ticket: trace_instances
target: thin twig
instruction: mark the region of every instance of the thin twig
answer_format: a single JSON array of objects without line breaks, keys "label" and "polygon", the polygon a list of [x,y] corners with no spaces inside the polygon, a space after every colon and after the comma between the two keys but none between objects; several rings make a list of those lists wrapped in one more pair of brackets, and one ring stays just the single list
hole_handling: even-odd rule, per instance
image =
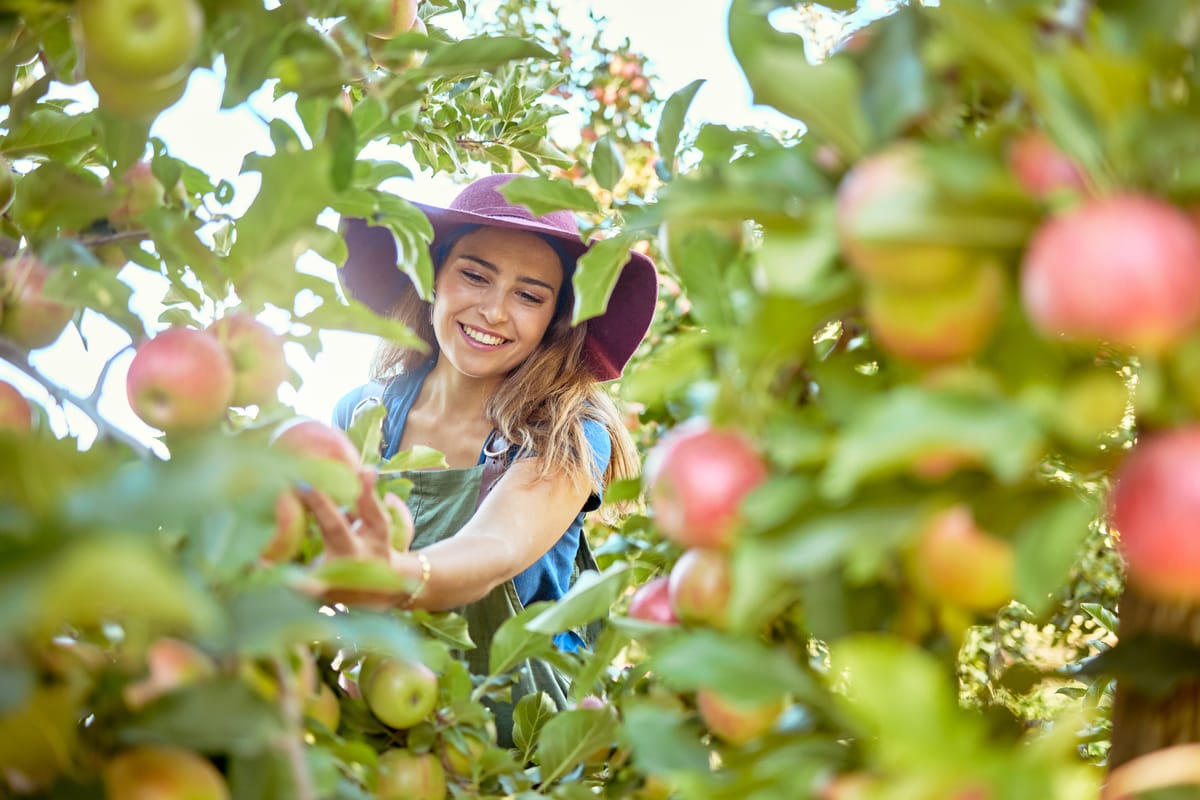
[{"label": "thin twig", "polygon": [[[96,426],[100,437],[117,441],[127,446],[140,457],[147,460],[153,457],[153,452],[145,445],[130,434],[108,422],[100,412],[97,405],[100,383],[90,398],[82,398],[46,378],[29,362],[27,352],[7,341],[0,339],[0,358],[13,366],[41,385],[55,400],[60,407],[68,403],[83,412]],[[108,365],[104,368],[106,375]]]}]

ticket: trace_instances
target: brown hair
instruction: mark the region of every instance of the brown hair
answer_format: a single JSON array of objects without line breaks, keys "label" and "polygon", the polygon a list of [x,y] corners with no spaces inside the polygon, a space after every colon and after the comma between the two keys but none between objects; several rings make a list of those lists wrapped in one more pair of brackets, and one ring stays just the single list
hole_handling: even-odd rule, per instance
[{"label": "brown hair", "polygon": [[[538,454],[537,480],[565,473],[579,486],[610,485],[613,481],[636,476],[640,466],[635,443],[624,424],[612,397],[588,368],[583,354],[588,324],[570,325],[570,309],[574,306],[570,281],[574,266],[551,237],[542,237],[558,252],[564,267],[564,281],[555,313],[541,342],[531,355],[505,378],[487,404],[486,415],[502,436],[525,452]],[[390,316],[404,323],[430,347],[431,356],[386,340],[380,343],[372,363],[371,378],[384,383],[398,375],[410,373],[431,358],[438,358],[438,349],[430,317],[430,304],[422,300],[410,285],[392,308]],[[587,419],[597,421],[606,427],[612,443],[611,457],[603,475],[595,474],[591,449],[582,426]],[[454,242],[474,226],[444,238],[434,255],[435,271],[440,269]]]}]

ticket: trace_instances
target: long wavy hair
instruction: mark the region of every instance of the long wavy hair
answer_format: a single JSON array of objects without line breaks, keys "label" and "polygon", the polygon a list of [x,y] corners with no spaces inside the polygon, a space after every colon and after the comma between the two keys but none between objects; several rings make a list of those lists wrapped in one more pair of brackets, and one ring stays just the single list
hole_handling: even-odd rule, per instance
[{"label": "long wavy hair", "polygon": [[[565,274],[554,314],[541,342],[528,358],[505,377],[486,405],[486,414],[499,433],[523,452],[539,454],[535,480],[566,474],[578,487],[607,486],[614,481],[637,476],[640,466],[636,447],[611,396],[592,374],[583,355],[588,322],[573,327],[569,322],[573,301],[571,282],[575,261],[553,237],[538,235],[558,253]],[[421,299],[410,285],[390,311],[390,316],[404,323],[430,347],[430,355],[385,340],[381,342],[372,360],[372,379],[384,383],[397,376],[412,372],[440,354],[430,317],[431,305]],[[591,419],[605,425],[612,443],[611,456],[604,474],[595,474],[591,448],[584,433],[584,422]],[[461,227],[445,237],[433,254],[435,273],[439,272],[455,242],[478,225]]]}]

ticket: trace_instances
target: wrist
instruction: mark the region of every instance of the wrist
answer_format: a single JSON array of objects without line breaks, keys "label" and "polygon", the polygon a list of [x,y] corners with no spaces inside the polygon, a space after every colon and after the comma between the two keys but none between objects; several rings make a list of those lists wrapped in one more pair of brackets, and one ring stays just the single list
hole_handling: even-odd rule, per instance
[{"label": "wrist", "polygon": [[412,609],[426,590],[432,573],[432,567],[428,557],[422,550],[408,552],[417,562],[417,583],[400,606],[404,609]]}]

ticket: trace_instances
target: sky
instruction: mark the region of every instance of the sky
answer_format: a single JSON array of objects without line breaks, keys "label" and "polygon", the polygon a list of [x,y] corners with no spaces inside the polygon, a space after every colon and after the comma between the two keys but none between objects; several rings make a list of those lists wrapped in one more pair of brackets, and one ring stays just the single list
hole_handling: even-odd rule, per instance
[{"label": "sky", "polygon": [[[647,54],[657,75],[656,91],[664,98],[699,77],[705,80],[689,112],[689,120],[768,128],[777,125],[795,129],[795,122],[768,108],[753,105],[749,91],[729,49],[724,29],[729,0],[687,0],[687,34],[679,29],[680,0],[603,0],[599,5],[608,21],[602,32],[613,45],[628,36],[632,50]],[[280,112],[268,99],[252,99],[251,107],[219,111],[220,81],[208,70],[196,70],[183,100],[160,116],[152,133],[165,141],[171,154],[206,170],[215,180],[228,179],[239,189],[238,196],[246,202],[254,195],[255,177],[238,175],[245,152],[271,150],[263,118]],[[124,391],[125,373],[132,355],[127,336],[105,319],[86,311],[77,332],[72,325],[55,345],[35,352],[31,359],[46,378],[79,396],[91,395],[105,362],[115,355],[99,397],[99,412],[111,423],[161,452],[153,431],[131,413]],[[362,335],[329,331],[322,333],[323,352],[313,362],[299,345],[288,345],[288,362],[301,376],[298,390],[285,385],[279,397],[299,414],[327,421],[339,396],[365,381],[375,340]],[[95,437],[95,428],[85,415],[68,406],[65,412],[54,405],[39,385],[0,361],[0,375],[46,408],[55,435],[73,435],[86,448]],[[439,205],[448,204],[458,188],[448,176],[419,175],[400,189],[409,199]],[[157,318],[166,282],[131,267],[125,274],[137,274],[134,311],[149,321]],[[331,264],[311,255],[302,259],[300,268],[334,278]],[[586,21],[586,4],[562,4],[580,13],[578,31]],[[278,328],[285,321],[263,318]],[[862,4],[879,6],[884,0]]]}]

